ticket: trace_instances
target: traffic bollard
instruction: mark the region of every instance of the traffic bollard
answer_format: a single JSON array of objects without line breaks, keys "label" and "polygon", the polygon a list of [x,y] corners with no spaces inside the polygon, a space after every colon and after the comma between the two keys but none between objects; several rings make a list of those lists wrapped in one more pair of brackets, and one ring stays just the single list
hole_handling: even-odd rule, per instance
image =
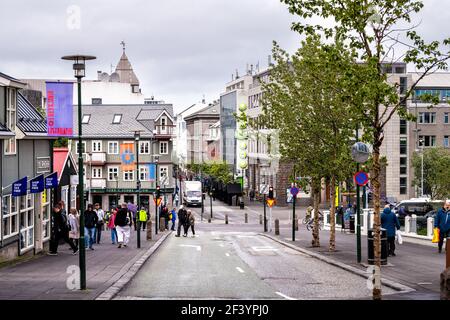
[{"label": "traffic bollard", "polygon": [[263,222],[263,218],[261,214],[259,216],[259,224],[261,224],[262,226]]},{"label": "traffic bollard", "polygon": [[298,227],[299,229],[298,224],[298,220],[300,219],[296,218],[295,221],[295,231],[298,231]]},{"label": "traffic bollard", "polygon": [[245,223],[248,223],[248,213],[245,213]]},{"label": "traffic bollard", "polygon": [[152,240],[152,222],[150,219],[147,223],[147,240]]},{"label": "traffic bollard", "polygon": [[159,229],[161,232],[165,231],[165,218],[160,218],[159,225]]},{"label": "traffic bollard", "polygon": [[280,234],[279,227],[279,219],[275,219],[275,235],[279,235]]},{"label": "traffic bollard", "polygon": [[228,224],[228,216],[226,213],[225,218],[225,224]]},{"label": "traffic bollard", "polygon": [[211,223],[211,218],[208,218],[208,223]]}]

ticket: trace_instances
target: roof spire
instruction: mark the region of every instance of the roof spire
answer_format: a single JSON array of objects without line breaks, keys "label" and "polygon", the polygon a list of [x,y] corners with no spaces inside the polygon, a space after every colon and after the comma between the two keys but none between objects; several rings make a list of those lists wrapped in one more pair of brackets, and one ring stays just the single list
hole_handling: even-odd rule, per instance
[{"label": "roof spire", "polygon": [[123,51],[125,54],[125,45],[126,45],[123,39],[120,44],[123,46]]}]

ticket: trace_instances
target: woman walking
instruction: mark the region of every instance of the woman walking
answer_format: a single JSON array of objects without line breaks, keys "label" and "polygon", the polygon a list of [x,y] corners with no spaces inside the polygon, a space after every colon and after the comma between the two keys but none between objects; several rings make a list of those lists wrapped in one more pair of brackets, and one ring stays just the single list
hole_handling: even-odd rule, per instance
[{"label": "woman walking", "polygon": [[79,244],[80,232],[79,217],[78,212],[75,208],[71,208],[70,210],[69,217],[69,224],[70,228],[69,235],[69,239],[72,239],[74,243],[78,248]]},{"label": "woman walking", "polygon": [[117,232],[118,244],[119,242],[118,248],[121,248],[122,246],[127,247],[129,241],[130,235],[130,230],[133,222],[133,218],[130,211],[128,209],[126,204],[122,204],[122,208],[120,209],[116,215],[114,224],[115,224]]},{"label": "woman walking", "polygon": [[187,236],[188,235],[189,227],[191,227],[192,235],[193,233],[192,237],[195,237],[195,231],[194,227],[195,223],[195,218],[191,210],[188,210],[187,213],[187,221],[185,229],[185,236]]},{"label": "woman walking", "polygon": [[115,220],[117,213],[117,209],[115,208],[113,208],[109,217],[108,223],[107,227],[110,229],[111,233],[111,240],[113,245],[116,244],[117,238],[117,232],[115,224]]},{"label": "woman walking", "polygon": [[174,207],[171,212],[171,217],[172,225],[171,230],[174,231],[175,231],[175,226],[177,218],[176,211],[176,210]]}]

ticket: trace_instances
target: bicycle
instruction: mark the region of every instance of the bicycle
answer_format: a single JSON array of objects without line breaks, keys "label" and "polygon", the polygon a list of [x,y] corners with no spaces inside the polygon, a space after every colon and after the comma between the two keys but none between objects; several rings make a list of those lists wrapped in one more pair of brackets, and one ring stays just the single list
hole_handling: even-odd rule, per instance
[{"label": "bicycle", "polygon": [[[314,219],[313,217],[309,217],[309,219],[304,219],[306,226],[307,230],[309,231],[313,230],[314,226]],[[322,230],[323,228],[324,223],[323,222],[323,215],[319,210],[319,230]]]}]

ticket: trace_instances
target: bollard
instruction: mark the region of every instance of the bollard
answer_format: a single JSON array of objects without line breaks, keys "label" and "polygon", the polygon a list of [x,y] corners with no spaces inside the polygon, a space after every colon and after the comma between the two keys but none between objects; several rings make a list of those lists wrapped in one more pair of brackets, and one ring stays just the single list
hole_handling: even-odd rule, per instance
[{"label": "bollard", "polygon": [[280,234],[279,227],[279,219],[275,219],[275,235],[279,235]]},{"label": "bollard", "polygon": [[441,300],[450,300],[450,246],[449,241],[450,243],[450,237],[446,237],[446,269],[441,273],[440,278]]},{"label": "bollard", "polygon": [[165,218],[160,218],[159,225],[159,229],[161,232],[165,231]]},{"label": "bollard", "polygon": [[298,230],[299,226],[299,220],[297,217],[295,220],[295,231],[298,231],[299,229]]},{"label": "bollard", "polygon": [[417,232],[417,215],[413,214],[411,218],[410,224],[411,222],[410,232],[416,234]]},{"label": "bollard", "polygon": [[245,215],[245,223],[248,223],[248,213],[245,213],[244,217]]},{"label": "bollard", "polygon": [[208,218],[208,223],[211,223],[211,218]]},{"label": "bollard", "polygon": [[259,216],[259,224],[261,224],[262,226],[263,222],[263,218],[261,214]]},{"label": "bollard", "polygon": [[432,237],[433,236],[434,224],[434,218],[432,217],[428,217],[427,220],[427,235],[428,237]]},{"label": "bollard", "polygon": [[410,216],[406,216],[405,219],[405,233],[410,233],[411,229],[411,218]]},{"label": "bollard", "polygon": [[150,220],[148,220],[147,224],[146,228],[147,226],[147,240],[152,240],[152,221]]},{"label": "bollard", "polygon": [[225,218],[225,224],[228,224],[228,216],[226,213]]}]

